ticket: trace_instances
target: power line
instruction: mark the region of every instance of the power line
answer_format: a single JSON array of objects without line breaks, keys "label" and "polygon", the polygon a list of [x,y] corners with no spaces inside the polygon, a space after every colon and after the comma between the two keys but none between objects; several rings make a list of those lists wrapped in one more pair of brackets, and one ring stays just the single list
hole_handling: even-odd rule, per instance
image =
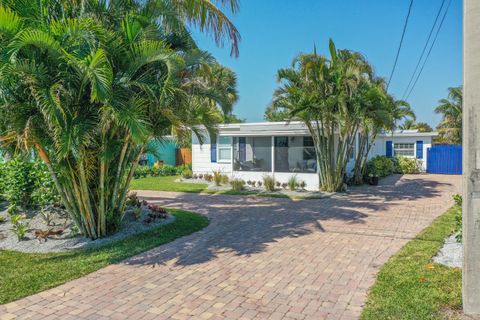
[{"label": "power line", "polygon": [[386,88],[388,91],[389,86],[393,76],[394,72],[395,71],[399,56],[403,42],[406,31],[407,26],[413,4],[413,0],[411,0],[410,3],[407,15],[405,21],[398,49],[397,50],[396,56],[392,70],[387,84]]},{"label": "power line", "polygon": [[402,99],[404,99],[414,79],[425,53],[429,43],[434,30],[436,26],[446,0],[442,0],[442,2],[435,19],[427,39],[424,46],[421,54],[416,65],[413,73],[405,90],[402,96]]},{"label": "power line", "polygon": [[416,85],[421,75],[429,57],[431,53],[438,36],[444,22],[449,9],[450,5],[452,1],[450,0],[449,1],[449,2],[444,13],[441,21],[438,28],[432,43],[430,47],[426,57],[420,70],[407,96],[406,95],[406,99],[408,99]]}]

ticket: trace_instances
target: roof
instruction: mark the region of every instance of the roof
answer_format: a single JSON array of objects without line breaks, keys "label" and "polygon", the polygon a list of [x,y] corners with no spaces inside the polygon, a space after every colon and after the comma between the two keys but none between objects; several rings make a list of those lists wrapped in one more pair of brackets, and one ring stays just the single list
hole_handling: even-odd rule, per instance
[{"label": "roof", "polygon": [[240,136],[266,136],[264,135],[273,136],[298,135],[309,135],[308,129],[304,123],[300,121],[295,121],[287,122],[259,122],[245,123],[223,124],[218,126],[219,131],[219,135]]},{"label": "roof", "polygon": [[392,135],[392,132],[387,132],[377,135],[380,137],[433,137],[438,136],[438,132],[420,132],[417,130],[403,130],[399,131],[394,131]]}]

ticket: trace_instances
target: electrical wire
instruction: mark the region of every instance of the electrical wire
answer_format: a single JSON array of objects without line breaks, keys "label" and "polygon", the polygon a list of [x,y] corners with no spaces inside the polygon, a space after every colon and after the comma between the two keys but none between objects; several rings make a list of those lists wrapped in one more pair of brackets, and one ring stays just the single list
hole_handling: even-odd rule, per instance
[{"label": "electrical wire", "polygon": [[413,0],[411,0],[410,3],[407,15],[405,21],[398,49],[397,50],[396,56],[392,70],[387,84],[386,88],[388,91],[389,86],[393,76],[394,72],[396,68],[399,56],[403,42],[407,27],[413,4]]},{"label": "electrical wire", "polygon": [[408,92],[417,72],[425,53],[436,26],[446,0],[442,0],[442,2],[440,8],[439,8],[433,24],[429,33],[429,34],[417,63],[407,86],[402,96],[402,100],[405,98]]}]

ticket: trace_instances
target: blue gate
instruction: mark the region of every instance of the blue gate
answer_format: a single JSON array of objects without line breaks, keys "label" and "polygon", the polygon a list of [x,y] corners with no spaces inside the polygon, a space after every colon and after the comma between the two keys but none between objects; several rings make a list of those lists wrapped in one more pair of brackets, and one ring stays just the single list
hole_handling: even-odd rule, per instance
[{"label": "blue gate", "polygon": [[444,174],[462,174],[462,145],[436,145],[432,147],[427,149],[427,173]]}]

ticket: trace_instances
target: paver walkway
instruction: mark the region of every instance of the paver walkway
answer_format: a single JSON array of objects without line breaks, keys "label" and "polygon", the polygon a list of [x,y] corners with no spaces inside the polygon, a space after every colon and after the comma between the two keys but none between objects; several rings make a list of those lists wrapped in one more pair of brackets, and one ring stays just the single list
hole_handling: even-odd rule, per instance
[{"label": "paver walkway", "polygon": [[356,319],[360,314],[368,291],[380,266],[405,243],[453,204],[450,196],[460,190],[460,176],[418,175],[419,176],[390,177],[382,181],[380,186],[355,188],[349,194],[333,198],[316,200],[296,200],[271,198],[148,192],[140,193],[149,200],[173,207],[180,207],[208,215],[212,222],[206,229],[157,248],[58,287],[0,307],[3,317],[37,319]]}]

